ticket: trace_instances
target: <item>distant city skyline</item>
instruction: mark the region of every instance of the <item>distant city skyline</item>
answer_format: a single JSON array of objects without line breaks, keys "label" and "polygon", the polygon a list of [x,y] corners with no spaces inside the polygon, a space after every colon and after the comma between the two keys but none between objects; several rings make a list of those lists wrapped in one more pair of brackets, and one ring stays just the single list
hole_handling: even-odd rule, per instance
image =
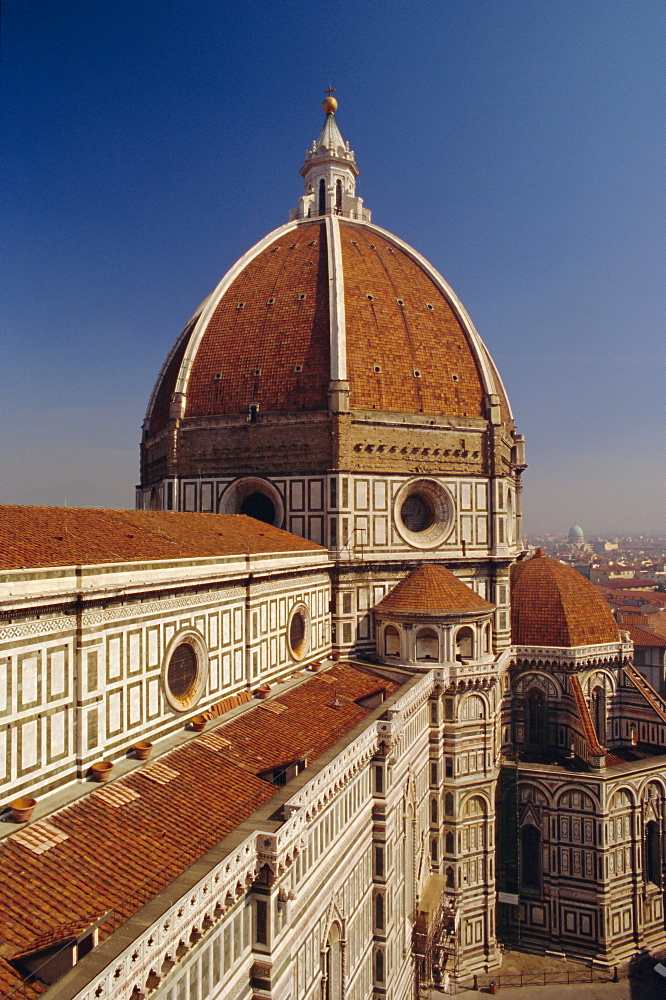
[{"label": "distant city skyline", "polygon": [[322,5],[246,0],[243,5],[106,0],[5,0],[2,11],[5,222],[2,362],[7,417],[3,434],[0,502],[133,507],[142,419],[160,365],[187,319],[241,253],[285,219],[301,193],[300,165],[321,124],[323,91],[332,82],[340,105],[337,119],[362,168],[359,189],[377,224],[404,238],[432,262],[458,293],[497,363],[527,447],[524,504],[525,534],[563,533],[578,522],[588,536],[663,533],[666,525],[663,433],[664,191],[659,152],[664,105],[663,39],[666,15],[661,2],[494,2],[387,4],[368,0]]}]

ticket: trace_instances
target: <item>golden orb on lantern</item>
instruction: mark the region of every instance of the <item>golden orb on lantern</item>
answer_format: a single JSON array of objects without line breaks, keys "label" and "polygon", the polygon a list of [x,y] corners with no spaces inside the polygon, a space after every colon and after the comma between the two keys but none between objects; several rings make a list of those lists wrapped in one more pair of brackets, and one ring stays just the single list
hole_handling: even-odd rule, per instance
[{"label": "golden orb on lantern", "polygon": [[322,107],[326,114],[334,114],[338,107],[338,103],[336,99],[329,95],[323,100]]}]

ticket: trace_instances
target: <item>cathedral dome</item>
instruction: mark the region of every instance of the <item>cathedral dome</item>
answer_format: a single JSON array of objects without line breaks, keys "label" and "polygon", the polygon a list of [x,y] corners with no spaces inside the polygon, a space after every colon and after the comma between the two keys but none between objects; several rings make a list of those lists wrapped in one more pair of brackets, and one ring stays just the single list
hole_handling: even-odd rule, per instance
[{"label": "cathedral dome", "polygon": [[608,605],[593,585],[573,568],[543,555],[539,548],[534,556],[514,565],[511,572],[511,600],[512,642],[517,645],[529,646],[572,647],[619,642],[618,627]]},{"label": "cathedral dome", "polygon": [[147,430],[152,436],[168,423],[175,399],[180,418],[247,414],[251,405],[261,411],[326,410],[329,406],[330,382],[347,381],[350,409],[435,414],[485,420],[494,395],[504,423],[512,418],[500,379],[487,351],[453,292],[427,262],[399,239],[368,223],[332,218],[293,222],[275,231],[254,247],[231,269],[180,336],[160,376],[147,413]]},{"label": "cathedral dome", "polygon": [[250,249],[229,271],[182,331],[159,376],[146,413],[144,436],[155,437],[172,421],[299,411],[377,411],[435,415],[471,421],[488,420],[513,427],[510,406],[492,359],[463,307],[448,284],[422,256],[398,238],[370,223],[370,213],[355,194],[357,165],[330,109],[318,140],[308,152],[303,170],[306,191],[288,224],[278,228]]}]

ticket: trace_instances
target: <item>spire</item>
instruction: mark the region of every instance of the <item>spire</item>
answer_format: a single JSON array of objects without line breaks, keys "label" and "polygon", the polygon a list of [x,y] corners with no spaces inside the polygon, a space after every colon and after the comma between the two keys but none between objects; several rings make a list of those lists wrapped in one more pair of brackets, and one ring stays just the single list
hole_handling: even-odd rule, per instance
[{"label": "spire", "polygon": [[356,177],[359,173],[354,154],[342,137],[335,118],[338,102],[332,95],[334,88],[329,87],[322,105],[326,117],[318,138],[306,153],[305,162],[300,172],[305,182],[305,192],[300,200],[298,208],[290,212],[290,219],[302,219],[328,215],[336,215],[361,221],[370,221],[370,212],[363,207],[361,198],[356,197],[355,190]]}]

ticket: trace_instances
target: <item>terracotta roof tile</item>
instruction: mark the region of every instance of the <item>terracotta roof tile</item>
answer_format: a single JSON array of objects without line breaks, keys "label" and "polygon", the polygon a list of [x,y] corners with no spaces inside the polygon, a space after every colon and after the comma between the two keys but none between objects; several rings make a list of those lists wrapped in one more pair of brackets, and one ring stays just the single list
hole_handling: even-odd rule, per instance
[{"label": "terracotta roof tile", "polygon": [[0,569],[30,568],[203,557],[280,552],[321,551],[321,546],[244,515],[227,515],[27,506],[0,506]]},{"label": "terracotta roof tile", "polygon": [[[352,407],[405,412],[423,412],[481,418],[486,417],[483,386],[477,362],[460,322],[446,299],[426,272],[402,250],[377,233],[344,222],[340,224],[343,263],[345,276],[345,307],[347,330],[347,355]],[[380,374],[374,371],[375,366],[382,368]]]},{"label": "terracotta roof tile", "polygon": [[635,646],[666,648],[666,638],[654,632],[636,625],[627,622],[623,619],[620,628],[628,632],[631,639]]},{"label": "terracotta roof tile", "polygon": [[599,757],[604,757],[607,751],[600,744],[596,730],[590,715],[588,706],[583,693],[579,678],[574,675],[570,677],[570,685],[573,694],[578,716],[580,721],[589,751],[593,755]]},{"label": "terracotta roof tile", "polygon": [[446,568],[438,564],[426,563],[407,574],[375,607],[382,611],[437,615],[449,615],[459,613],[490,612],[494,606],[481,597]]},{"label": "terracotta roof tile", "polygon": [[[305,756],[312,761],[357,725],[372,709],[356,702],[378,692],[393,693],[398,685],[345,664],[338,664],[321,676],[314,676],[274,700],[285,709],[278,715],[256,708],[114,781],[44,819],[32,823],[0,843],[0,953],[6,960],[26,954],[86,929],[113,909],[116,923],[127,918],[275,794],[276,787],[256,775]],[[32,842],[49,840],[49,847],[38,854],[26,844],[26,833]],[[11,981],[11,968],[0,962],[0,986]],[[99,928],[102,938],[111,932],[114,924],[109,920]]]},{"label": "terracotta roof tile", "polygon": [[619,642],[618,627],[607,603],[592,584],[571,567],[544,556],[538,549],[536,555],[513,565],[511,574],[512,640],[517,645],[568,647]]},{"label": "terracotta roof tile", "polygon": [[324,221],[301,224],[296,230],[280,236],[245,267],[222,298],[206,328],[193,363],[187,394],[186,418],[219,414],[247,413],[250,402],[259,403],[261,410],[327,409],[330,365],[327,247]]}]

